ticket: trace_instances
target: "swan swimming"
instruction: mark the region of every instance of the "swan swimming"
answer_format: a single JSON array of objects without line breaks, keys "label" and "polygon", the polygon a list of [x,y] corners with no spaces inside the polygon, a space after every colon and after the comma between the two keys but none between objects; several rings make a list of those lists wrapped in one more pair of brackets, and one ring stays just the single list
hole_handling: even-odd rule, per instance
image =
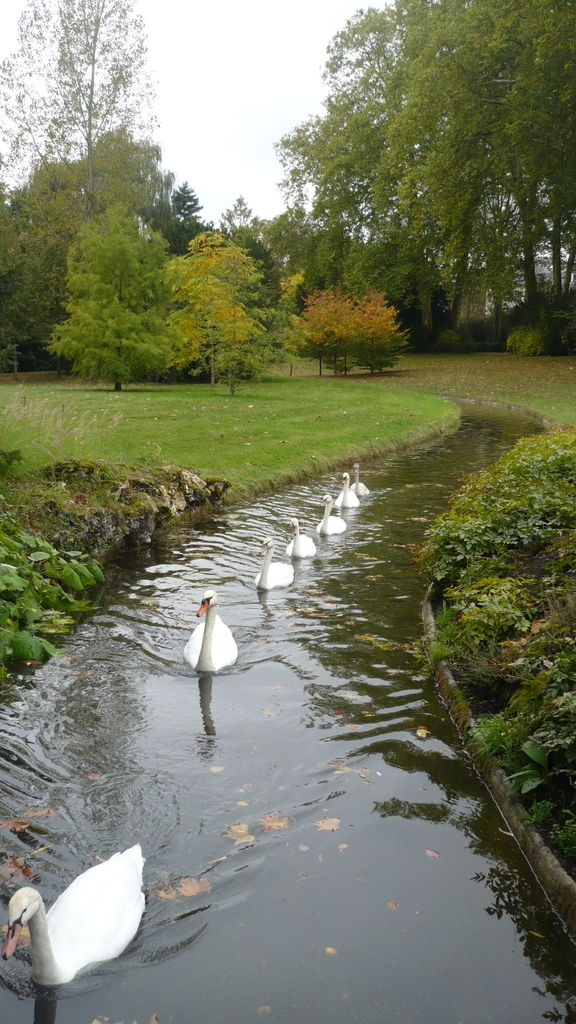
[{"label": "swan swimming", "polygon": [[216,592],[209,589],[205,593],[196,616],[200,617],[206,613],[206,619],[194,631],[184,649],[183,657],[192,668],[199,673],[218,672],[223,668],[234,664],[238,656],[238,648],[230,629],[221,619],[217,613],[219,599]]},{"label": "swan swimming", "polygon": [[294,538],[287,546],[286,551],[287,555],[293,558],[300,558],[313,557],[316,553],[316,546],[311,538],[300,533],[298,519],[293,516],[290,521]]},{"label": "swan swimming", "polygon": [[272,558],[275,545],[273,537],[264,539],[260,553],[264,555],[264,561],[262,569],[255,578],[256,588],[263,590],[268,590],[278,587],[287,587],[294,581],[294,568],[286,563],[272,562]]},{"label": "swan swimming", "polygon": [[344,472],[342,476],[343,489],[334,502],[334,506],[338,508],[351,508],[358,507],[360,503],[358,498],[350,486],[350,473]]},{"label": "swan swimming", "polygon": [[332,535],[344,533],[346,529],[346,522],[341,518],[330,514],[332,509],[333,501],[332,497],[328,494],[323,497],[322,503],[325,507],[324,517],[320,523],[316,527],[317,532],[322,535]]},{"label": "swan swimming", "polygon": [[59,897],[47,913],[40,893],[32,887],[21,888],[12,896],[8,908],[8,931],[0,953],[5,961],[14,953],[22,927],[29,926],[33,980],[40,984],[50,986],[70,982],[83,967],[118,957],[137,933],[146,902],[142,890],[142,872],[144,863],[141,848],[138,844],[81,873]]},{"label": "swan swimming", "polygon": [[354,492],[356,495],[365,496],[370,494],[370,491],[364,483],[360,482],[359,477],[359,473],[360,467],[358,462],[354,462],[353,466],[355,473],[355,482],[350,485],[350,490]]}]

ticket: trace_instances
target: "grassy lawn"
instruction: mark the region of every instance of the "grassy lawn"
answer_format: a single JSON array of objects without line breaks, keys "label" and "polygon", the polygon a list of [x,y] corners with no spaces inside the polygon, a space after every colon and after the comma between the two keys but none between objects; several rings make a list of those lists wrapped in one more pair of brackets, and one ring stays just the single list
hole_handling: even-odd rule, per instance
[{"label": "grassy lawn", "polygon": [[224,388],[201,385],[145,385],[131,387],[119,394],[107,389],[48,379],[45,383],[0,387],[0,424],[3,449],[21,448],[24,458],[18,471],[25,475],[36,474],[53,459],[69,457],[151,465],[173,464],[196,469],[203,476],[228,478],[237,494],[300,478],[340,464],[342,469],[349,468],[352,457],[362,458],[414,440],[435,429],[447,428],[457,423],[456,409],[434,396],[388,386],[386,377],[376,389],[369,380],[275,378],[243,388],[231,399]]},{"label": "grassy lawn", "polygon": [[[393,387],[404,388],[457,398],[478,399],[523,407],[536,412],[551,422],[566,425],[576,423],[576,357],[520,357],[505,353],[478,353],[463,355],[425,354],[402,356],[396,369],[381,377],[372,378],[374,383],[384,382],[387,389]],[[310,361],[294,360],[293,370],[295,374],[317,373],[317,364]],[[289,364],[284,369],[289,373]]]}]

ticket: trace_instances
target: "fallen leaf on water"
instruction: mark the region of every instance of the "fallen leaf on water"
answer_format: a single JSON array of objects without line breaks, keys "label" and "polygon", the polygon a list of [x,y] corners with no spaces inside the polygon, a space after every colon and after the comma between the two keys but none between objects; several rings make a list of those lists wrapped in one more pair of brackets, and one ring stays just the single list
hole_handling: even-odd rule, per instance
[{"label": "fallen leaf on water", "polygon": [[251,788],[252,788],[252,784],[246,783],[241,787],[236,790],[237,793],[241,793],[245,792],[246,789]]},{"label": "fallen leaf on water", "polygon": [[334,774],[342,774],[353,771],[343,760],[333,762],[330,766],[334,767]]},{"label": "fallen leaf on water", "polygon": [[416,734],[420,737],[425,739],[427,735],[430,734],[430,730],[423,726],[419,726],[416,730]]},{"label": "fallen leaf on water", "polygon": [[14,856],[7,860],[0,865],[0,881],[7,881],[22,882],[29,878],[33,877],[34,873],[32,869],[26,865],[22,857]]},{"label": "fallen leaf on water", "polygon": [[245,842],[250,842],[254,841],[254,836],[249,833],[249,827],[247,824],[239,823],[227,825],[227,831],[224,833],[227,837],[235,839],[235,845]]},{"label": "fallen leaf on water", "polygon": [[29,852],[28,856],[36,855],[37,854],[45,851],[51,849],[51,845],[47,844]]},{"label": "fallen leaf on water", "polygon": [[58,812],[49,807],[47,808],[27,811],[24,816],[27,817],[50,818],[48,817],[56,816]]},{"label": "fallen leaf on water", "polygon": [[266,716],[268,717],[272,717],[277,716],[279,712],[271,709],[265,708],[267,709],[261,709],[261,713]]},{"label": "fallen leaf on water", "polygon": [[272,1007],[268,1005],[260,1006],[257,1010],[257,1014],[260,1015],[266,1013],[271,1013],[272,1011]]},{"label": "fallen leaf on water", "polygon": [[298,848],[300,849],[298,850],[302,852],[306,852],[309,850],[309,846],[302,844],[300,844]]},{"label": "fallen leaf on water", "polygon": [[225,766],[211,766],[209,770],[214,773],[219,773],[225,770]]},{"label": "fallen leaf on water", "polygon": [[91,781],[99,781],[105,778],[105,774],[95,773],[88,773],[87,775],[86,773],[86,778]]},{"label": "fallen leaf on water", "polygon": [[[30,944],[30,933],[28,927],[23,927],[20,932],[18,941],[17,945],[21,948],[27,948]],[[1,926],[0,931],[2,934],[7,935],[8,931],[8,925],[5,924]]]},{"label": "fallen leaf on water", "polygon": [[354,730],[356,731],[361,729],[362,727],[358,724],[350,723],[346,723],[345,727],[349,729]]},{"label": "fallen leaf on water", "polygon": [[237,801],[237,806],[241,806],[243,807],[248,806],[248,802],[247,801],[241,800],[242,801]]},{"label": "fallen leaf on water", "polygon": [[177,887],[178,892],[185,896],[189,897],[197,895],[201,893],[207,893],[211,891],[211,885],[208,879],[204,877],[197,880],[193,878],[190,877],[186,878],[182,878],[179,885]]},{"label": "fallen leaf on water", "polygon": [[0,829],[5,828],[9,828],[16,831],[22,831],[30,827],[31,822],[15,819],[8,819],[0,821]]},{"label": "fallen leaf on water", "polygon": [[329,955],[337,955],[337,949],[336,949],[332,947],[326,947],[325,949],[325,953]]},{"label": "fallen leaf on water", "polygon": [[363,768],[359,769],[354,769],[355,773],[362,779],[366,779],[372,772],[372,770],[367,768]]},{"label": "fallen leaf on water", "polygon": [[282,830],[290,827],[292,819],[288,816],[281,818],[274,812],[270,812],[267,816],[259,820],[262,825],[262,831]]},{"label": "fallen leaf on water", "polygon": [[430,849],[426,849],[425,851],[426,855],[432,858],[437,858],[439,857],[439,853],[435,851]]},{"label": "fallen leaf on water", "polygon": [[147,1024],[159,1024],[159,1018],[157,1013],[154,1013],[150,1020]]},{"label": "fallen leaf on water", "polygon": [[398,910],[400,905],[396,902],[395,901],[391,901],[387,903],[388,908],[394,911]]},{"label": "fallen leaf on water", "polygon": [[343,843],[338,846],[339,852],[343,852],[344,850],[348,848],[348,844],[345,844]]},{"label": "fallen leaf on water", "polygon": [[544,935],[535,931],[529,930],[529,934],[539,938],[544,939],[545,937]]},{"label": "fallen leaf on water", "polygon": [[318,856],[318,858],[319,862],[323,862],[323,855],[321,852]]},{"label": "fallen leaf on water", "polygon": [[320,830],[333,831],[338,830],[340,826],[340,818],[327,818],[313,822]]},{"label": "fallen leaf on water", "polygon": [[169,888],[162,890],[158,890],[158,896],[163,899],[171,900],[176,898],[177,892],[170,882]]}]

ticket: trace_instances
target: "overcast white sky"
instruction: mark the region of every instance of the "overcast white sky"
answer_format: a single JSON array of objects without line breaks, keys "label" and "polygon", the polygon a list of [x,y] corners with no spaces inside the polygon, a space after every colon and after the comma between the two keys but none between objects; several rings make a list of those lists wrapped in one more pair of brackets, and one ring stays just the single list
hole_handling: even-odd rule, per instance
[{"label": "overcast white sky", "polygon": [[[285,208],[277,184],[282,175],[273,144],[312,113],[320,112],[325,91],[321,76],[327,46],[331,38],[362,5],[358,0],[199,0],[195,3],[178,0],[136,0],[136,9],[143,17],[147,28],[150,72],[157,82],[156,113],[161,124],[156,137],[163,147],[165,168],[174,171],[179,183],[187,179],[203,206],[203,218],[219,223],[220,215],[242,193],[255,214],[269,219]],[[17,22],[26,2],[15,0],[3,9],[0,58],[10,55],[17,48]]]}]

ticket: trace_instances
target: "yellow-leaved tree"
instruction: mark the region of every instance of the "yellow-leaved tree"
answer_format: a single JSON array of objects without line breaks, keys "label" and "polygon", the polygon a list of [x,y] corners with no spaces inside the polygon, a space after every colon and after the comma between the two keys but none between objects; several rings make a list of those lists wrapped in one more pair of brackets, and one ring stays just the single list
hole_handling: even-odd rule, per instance
[{"label": "yellow-leaved tree", "polygon": [[218,380],[226,380],[231,396],[240,381],[256,379],[270,360],[270,347],[262,321],[263,315],[257,304],[261,277],[255,261],[242,249],[220,232],[205,232],[191,239],[187,255],[172,261],[170,275],[175,300],[179,307],[170,315],[170,322],[180,333],[182,340],[173,365],[187,368],[192,375],[209,370],[212,385]]}]

